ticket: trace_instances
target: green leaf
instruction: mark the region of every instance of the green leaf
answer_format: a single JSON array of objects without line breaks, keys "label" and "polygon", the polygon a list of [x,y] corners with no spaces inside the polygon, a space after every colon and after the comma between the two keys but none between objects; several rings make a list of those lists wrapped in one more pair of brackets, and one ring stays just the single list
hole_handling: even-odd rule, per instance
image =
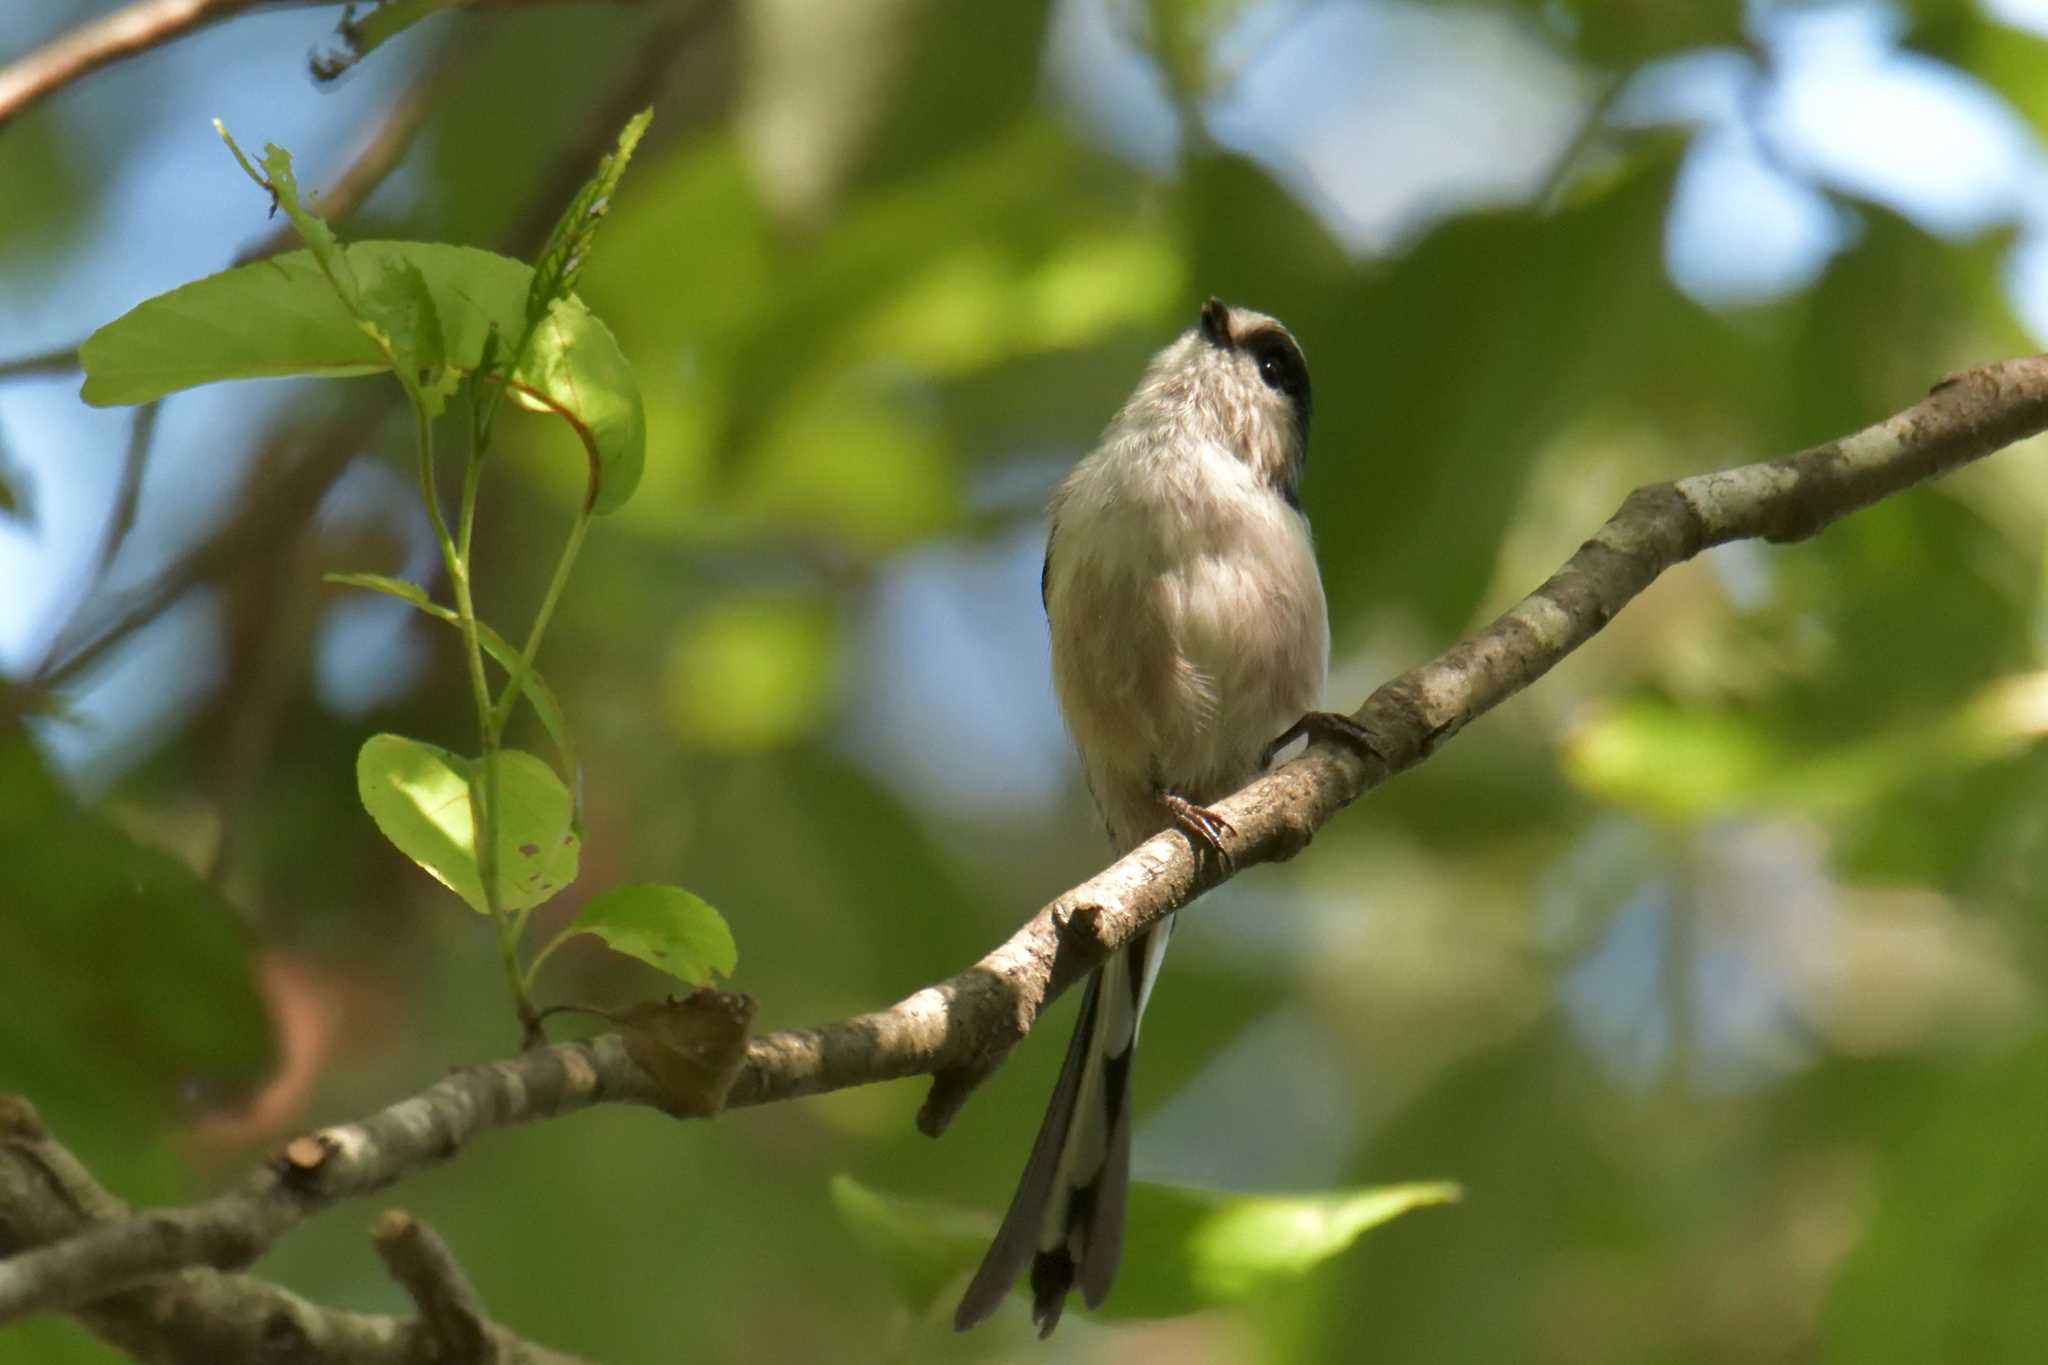
[{"label": "green leaf", "polygon": [[[488,912],[477,862],[470,790],[472,780],[482,781],[479,762],[423,742],[384,733],[366,740],[357,758],[358,796],[387,840],[480,912]],[[581,844],[573,829],[573,804],[567,788],[542,759],[522,751],[509,749],[499,751],[497,841],[499,909],[521,911],[546,901],[576,877]]]},{"label": "green leaf", "polygon": [[2036,739],[2044,729],[2043,689],[2027,675],[2000,681],[1959,706],[1927,714],[1918,725],[1827,746],[1746,713],[1686,706],[1650,694],[1624,697],[1597,709],[1570,737],[1562,753],[1564,770],[1578,785],[1602,799],[1643,809],[1673,822],[1701,822],[1740,808],[1765,808],[1821,814],[1857,809],[1929,774],[1956,770],[2003,757]]},{"label": "green leaf", "polygon": [[1114,1294],[1101,1311],[1108,1317],[1150,1318],[1174,1315],[1250,1297],[1281,1282],[1298,1279],[1350,1247],[1362,1233],[1414,1209],[1456,1201],[1462,1192],[1455,1184],[1433,1182],[1366,1188],[1307,1195],[1235,1195],[1168,1185],[1133,1184],[1125,1245],[1144,1248],[1144,1255],[1130,1257]]},{"label": "green leaf", "polygon": [[[345,377],[391,370],[386,344],[429,342],[428,307],[441,341],[430,363],[447,365],[444,387],[476,372],[493,328],[503,335],[520,335],[531,271],[524,263],[483,250],[439,243],[358,242],[340,250],[350,275],[379,306],[378,337],[366,332],[310,252],[295,252],[212,275],[150,299],[96,331],[81,348],[85,402],[100,406],[146,402],[189,387],[226,380],[303,375]],[[557,301],[536,333],[531,352],[511,381],[528,407],[557,412],[577,435],[589,460],[592,508],[603,513],[621,505],[638,484],[644,460],[645,426],[641,395],[632,368],[609,331],[574,297]]]},{"label": "green leaf", "polygon": [[524,406],[557,412],[576,430],[592,459],[586,504],[593,513],[605,514],[622,506],[639,484],[644,464],[645,426],[643,403],[631,367],[609,330],[575,297],[558,300],[534,332],[512,383]]},{"label": "green leaf", "polygon": [[402,383],[425,400],[429,417],[438,416],[462,375],[448,366],[437,306],[418,263],[405,259],[374,276],[360,296],[361,323],[389,359]]},{"label": "green leaf", "polygon": [[327,222],[305,206],[299,194],[290,152],[273,144],[267,145],[258,171],[231,136],[220,119],[212,120],[216,131],[246,174],[272,197],[273,207],[284,211],[338,298],[353,316],[361,317],[360,287],[338,239]]},{"label": "green leaf", "polygon": [[382,44],[425,19],[443,10],[471,4],[474,0],[378,0],[374,8],[360,19],[355,19],[351,5],[336,29],[343,47],[316,52],[311,61],[312,74],[317,81],[334,81]]},{"label": "green leaf", "polygon": [[[1133,1183],[1124,1245],[1129,1251],[1116,1290],[1101,1312],[1107,1317],[1146,1318],[1176,1315],[1249,1297],[1280,1282],[1297,1279],[1351,1246],[1362,1233],[1415,1208],[1455,1201],[1461,1192],[1453,1183],[1422,1183],[1303,1195],[1236,1195],[1174,1186]],[[980,1261],[996,1228],[996,1219],[981,1211],[875,1191],[842,1174],[832,1179],[831,1198],[841,1218],[885,1268],[909,1307],[919,1312],[957,1287],[958,1279]]]},{"label": "green leaf", "polygon": [[530,326],[544,318],[555,302],[572,294],[598,227],[609,210],[617,186],[653,115],[650,107],[633,116],[621,130],[615,150],[603,157],[596,172],[579,190],[553,228],[537,260],[528,297],[526,315]]},{"label": "green leaf", "polygon": [[2044,1296],[2042,1266],[2048,1266],[2048,1149],[2038,1140],[2048,1108],[2048,1047],[2038,1036],[1959,1065],[1879,1072],[1850,1097],[1882,1087],[1883,1106],[1851,1103],[1845,1123],[1865,1164],[1863,1205],[1849,1244],[1831,1274],[1811,1358],[1868,1365],[1902,1365],[1931,1361],[2021,1361],[2034,1359],[2048,1330],[2048,1296]]},{"label": "green leaf", "polygon": [[831,1202],[841,1220],[884,1271],[908,1307],[920,1314],[956,1287],[957,1281],[978,1263],[997,1230],[997,1219],[984,1211],[876,1191],[843,1172],[832,1177],[829,1187]]},{"label": "green leaf", "polygon": [[640,884],[607,889],[586,902],[564,933],[588,932],[599,937],[616,951],[638,959],[693,985],[707,984],[713,975],[730,976],[737,966],[737,948],[723,916],[699,897],[672,885]]},{"label": "green leaf", "polygon": [[5,907],[5,950],[0,952],[0,1014],[0,1088],[26,1090],[42,1105],[100,1115],[121,1113],[131,1142],[140,1137],[138,1105],[153,1106],[164,1121],[195,1098],[213,1102],[249,1095],[275,1066],[272,1019],[258,986],[243,917],[178,857],[143,844],[80,809],[49,773],[21,730],[0,736],[0,907]]},{"label": "green leaf", "polygon": [[[558,696],[535,668],[528,666],[520,689],[557,747],[566,779],[574,785],[580,773],[579,762]],[[331,572],[323,576],[326,582],[387,594],[459,630],[462,623],[456,611],[433,601],[422,587],[409,581],[379,574]],[[479,641],[485,652],[511,675],[520,654],[488,624],[478,621]]]}]

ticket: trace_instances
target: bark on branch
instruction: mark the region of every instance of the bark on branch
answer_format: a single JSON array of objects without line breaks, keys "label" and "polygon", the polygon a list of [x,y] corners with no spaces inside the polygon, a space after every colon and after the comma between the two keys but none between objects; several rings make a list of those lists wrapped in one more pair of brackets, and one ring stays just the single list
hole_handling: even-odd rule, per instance
[{"label": "bark on branch", "polygon": [[[1218,804],[1232,831],[1226,842],[1237,870],[1294,856],[1337,811],[1394,775],[1423,761],[1451,736],[1532,682],[1595,634],[1661,573],[1711,546],[1744,538],[1796,541],[1875,501],[2048,428],[2048,355],[2006,361],[1952,375],[1914,406],[1864,431],[1787,457],[1638,489],[1554,575],[1507,612],[1442,655],[1380,687],[1354,715],[1375,737],[1376,756],[1320,743]],[[369,1118],[298,1139],[239,1187],[204,1203],[114,1220],[0,1262],[0,1324],[36,1310],[73,1309],[190,1266],[236,1269],[261,1253],[284,1230],[335,1201],[379,1190],[418,1168],[450,1157],[479,1132],[610,1102],[662,1104],[654,1084],[630,1062],[617,1034],[551,1046],[458,1073]],[[754,1105],[920,1074],[935,1078],[919,1126],[935,1136],[1032,1027],[1046,1004],[1143,928],[1185,906],[1226,875],[1171,833],[1158,836],[1044,907],[1006,941],[970,968],[873,1014],[754,1038],[728,1105]]]},{"label": "bark on branch", "polygon": [[[162,1365],[236,1365],[240,1362],[328,1362],[332,1365],[579,1365],[575,1359],[528,1342],[486,1319],[450,1253],[433,1233],[402,1213],[387,1213],[374,1238],[380,1255],[421,1309],[414,1320],[326,1309],[267,1282],[210,1268],[188,1267],[139,1285],[95,1297],[79,1306],[76,1316],[97,1336],[129,1354]],[[119,1225],[130,1210],[97,1183],[73,1155],[48,1133],[32,1106],[16,1096],[0,1096],[0,1257],[76,1235],[84,1228]]]}]

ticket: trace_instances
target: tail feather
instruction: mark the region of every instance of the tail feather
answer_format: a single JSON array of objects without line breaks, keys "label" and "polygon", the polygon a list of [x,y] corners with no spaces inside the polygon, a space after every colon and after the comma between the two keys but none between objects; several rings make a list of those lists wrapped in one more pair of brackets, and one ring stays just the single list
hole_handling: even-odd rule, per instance
[{"label": "tail feather", "polygon": [[955,1312],[955,1327],[964,1330],[992,1314],[1029,1263],[1034,1319],[1045,1337],[1056,1327],[1067,1295],[1078,1285],[1088,1307],[1097,1306],[1108,1293],[1120,1262],[1130,1164],[1132,1069],[1139,1022],[1170,933],[1170,922],[1163,922],[1113,955],[1088,985],[1067,1054],[1026,1167],[1001,1228]]}]

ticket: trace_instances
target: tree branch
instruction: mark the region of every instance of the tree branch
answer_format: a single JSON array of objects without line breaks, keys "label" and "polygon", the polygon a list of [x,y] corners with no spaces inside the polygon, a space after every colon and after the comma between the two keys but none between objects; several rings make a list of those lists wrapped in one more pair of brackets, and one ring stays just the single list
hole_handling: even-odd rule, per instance
[{"label": "tree branch", "polygon": [[[1794,542],[1884,497],[2048,428],[2048,355],[1991,364],[1947,378],[1924,400],[1867,430],[1781,459],[1641,488],[1547,581],[1495,621],[1440,656],[1380,687],[1354,715],[1375,737],[1372,755],[1322,742],[1217,805],[1230,827],[1225,843],[1236,869],[1292,857],[1342,807],[1432,754],[1446,739],[1529,684],[1589,639],[1662,572],[1711,546],[1748,537]],[[126,1217],[0,1262],[0,1324],[39,1309],[70,1309],[189,1266],[241,1267],[288,1228],[335,1201],[368,1193],[451,1156],[479,1132],[611,1102],[662,1104],[655,1085],[631,1063],[618,1034],[542,1047],[504,1061],[461,1071],[369,1118],[298,1139],[236,1189],[196,1205]],[[927,1074],[935,1079],[918,1123],[935,1135],[1032,1027],[1045,1005],[1139,931],[1188,904],[1228,872],[1197,860],[1181,835],[1162,833],[1053,901],[978,964],[874,1014],[752,1039],[729,1106],[763,1104],[873,1082]]]},{"label": "tree branch", "polygon": [[170,41],[198,27],[225,18],[253,6],[260,0],[135,0],[131,4],[80,25],[0,70],[0,128],[32,104],[91,71]]},{"label": "tree branch", "polygon": [[[375,1237],[380,1254],[420,1305],[421,1318],[412,1320],[326,1309],[267,1282],[204,1268],[184,1269],[143,1286],[100,1296],[78,1307],[78,1318],[95,1334],[133,1356],[166,1365],[234,1365],[238,1362],[324,1361],[360,1365],[447,1365],[460,1360],[498,1365],[577,1365],[576,1360],[523,1340],[484,1318],[451,1256],[432,1233],[406,1216],[387,1214]],[[128,1217],[127,1206],[99,1186],[72,1154],[49,1135],[32,1106],[17,1096],[0,1096],[0,1257]],[[464,1332],[469,1354],[451,1354],[443,1316],[458,1293],[472,1330]]]}]

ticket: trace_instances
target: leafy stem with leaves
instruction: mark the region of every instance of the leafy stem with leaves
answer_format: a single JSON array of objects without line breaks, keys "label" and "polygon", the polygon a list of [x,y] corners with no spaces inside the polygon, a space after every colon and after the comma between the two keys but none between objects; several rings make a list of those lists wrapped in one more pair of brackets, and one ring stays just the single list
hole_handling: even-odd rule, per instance
[{"label": "leafy stem with leaves", "polygon": [[[289,153],[273,145],[254,163],[215,122],[235,159],[293,223],[307,249],[199,280],[144,303],[98,331],[81,350],[87,402],[144,403],[180,389],[219,380],[295,374],[346,376],[388,372],[398,381],[413,410],[419,490],[449,582],[453,608],[436,603],[420,585],[373,574],[329,574],[330,581],[388,594],[458,630],[478,732],[477,758],[397,735],[372,735],[357,756],[357,792],[390,842],[494,923],[503,970],[527,1043],[542,1037],[531,988],[539,968],[569,936],[586,932],[695,986],[735,969],[732,935],[716,910],[678,887],[616,887],[591,898],[562,932],[522,963],[520,951],[531,912],[575,879],[580,856],[579,764],[562,707],[535,664],[592,522],[630,498],[644,462],[645,423],[636,379],[611,334],[573,292],[596,231],[650,119],[645,111],[627,123],[616,147],[563,213],[534,266],[473,248],[402,242],[343,243],[299,194]],[[499,404],[509,391],[520,406],[561,416],[578,436],[588,461],[588,485],[522,645],[516,650],[477,614],[475,547],[480,489]],[[466,386],[470,439],[452,528],[439,500],[436,423]],[[554,741],[562,771],[504,741],[522,698]],[[502,689],[494,691],[486,659],[504,671]]]}]

